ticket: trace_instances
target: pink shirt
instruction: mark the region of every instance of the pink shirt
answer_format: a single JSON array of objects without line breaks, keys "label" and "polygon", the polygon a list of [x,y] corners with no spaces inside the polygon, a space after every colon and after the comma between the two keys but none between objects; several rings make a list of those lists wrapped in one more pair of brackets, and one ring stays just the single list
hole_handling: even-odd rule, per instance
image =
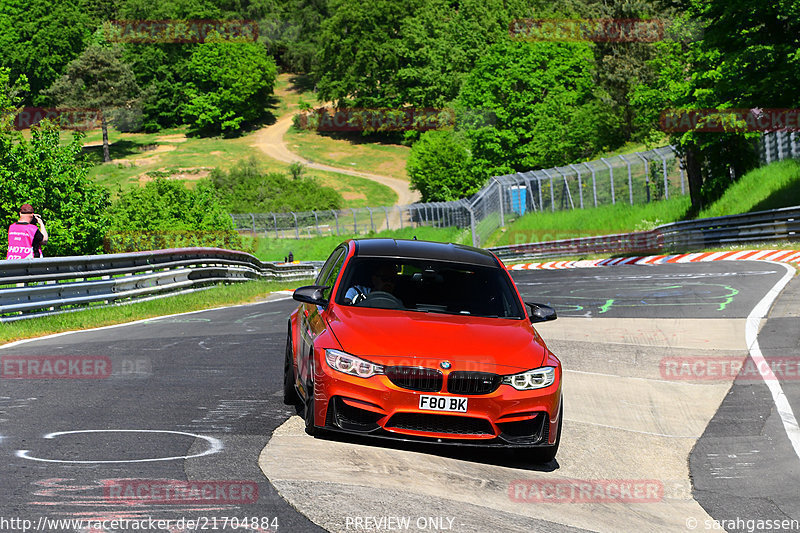
[{"label": "pink shirt", "polygon": [[[9,227],[8,236],[8,246],[7,259],[11,260],[16,259],[30,259],[34,257],[34,250],[33,246],[34,238],[38,229],[36,225],[32,224],[26,224],[14,223]],[[38,249],[36,255],[41,257],[41,249]]]}]

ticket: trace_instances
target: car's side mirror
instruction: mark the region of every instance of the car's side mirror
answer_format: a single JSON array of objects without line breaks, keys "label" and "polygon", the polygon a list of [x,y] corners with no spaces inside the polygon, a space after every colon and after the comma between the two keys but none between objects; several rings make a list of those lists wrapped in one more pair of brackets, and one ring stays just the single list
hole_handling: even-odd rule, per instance
[{"label": "car's side mirror", "polygon": [[525,302],[531,309],[530,317],[531,323],[535,323],[555,320],[557,316],[556,310],[551,307],[543,304]]},{"label": "car's side mirror", "polygon": [[323,307],[327,306],[328,300],[324,298],[323,291],[329,287],[323,286],[312,285],[310,286],[304,286],[295,290],[293,294],[293,299],[300,302],[312,304]]}]

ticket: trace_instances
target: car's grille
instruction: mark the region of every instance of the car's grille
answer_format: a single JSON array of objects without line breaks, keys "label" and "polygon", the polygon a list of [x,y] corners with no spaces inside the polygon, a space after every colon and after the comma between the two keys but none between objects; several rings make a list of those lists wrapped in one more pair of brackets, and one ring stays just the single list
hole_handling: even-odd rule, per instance
[{"label": "car's grille", "polygon": [[492,393],[499,387],[502,377],[496,374],[481,372],[455,371],[449,374],[447,380],[447,391],[452,394],[475,395],[480,395]]},{"label": "car's grille", "polygon": [[492,425],[485,419],[447,415],[411,413],[398,413],[393,416],[386,425],[387,428],[394,428],[425,432],[470,435],[494,435]]},{"label": "car's grille", "polygon": [[391,382],[400,387],[407,389],[424,392],[437,392],[441,390],[443,381],[443,376],[441,372],[435,369],[431,369],[418,367],[392,366],[394,367],[385,367],[384,372]]}]

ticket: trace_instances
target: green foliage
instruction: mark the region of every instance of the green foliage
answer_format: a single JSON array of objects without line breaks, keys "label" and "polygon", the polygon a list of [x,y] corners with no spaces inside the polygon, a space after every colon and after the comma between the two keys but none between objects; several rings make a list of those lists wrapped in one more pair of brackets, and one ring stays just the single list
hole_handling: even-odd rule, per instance
[{"label": "green foliage", "polygon": [[17,78],[12,85],[10,81],[11,77],[10,69],[5,67],[0,67],[0,133],[7,133],[11,131],[16,114],[18,113],[23,101],[23,95],[29,91],[30,87],[26,76],[22,75]]},{"label": "green foliage", "polygon": [[486,179],[493,175],[566,164],[587,156],[601,147],[603,107],[594,96],[592,48],[585,43],[523,42],[502,42],[490,48],[479,61],[462,86],[457,102],[457,109],[483,109],[495,113],[496,123],[467,130],[466,134],[471,141],[475,173]]},{"label": "green foliage", "polygon": [[198,45],[187,64],[188,83],[185,88],[187,102],[182,110],[184,115],[196,129],[207,132],[229,134],[238,132],[243,124],[257,120],[264,115],[267,101],[273,90],[277,73],[277,68],[272,58],[267,55],[264,47],[256,43],[238,42],[227,42],[220,40],[207,39],[205,43]]},{"label": "green foliage", "polygon": [[397,71],[400,66],[398,52],[402,37],[397,30],[409,13],[415,12],[424,0],[377,0],[366,2],[362,0],[331,0],[329,4],[330,16],[322,24],[322,48],[319,52],[315,70],[318,81],[318,96],[322,101],[333,100],[338,104],[350,100],[357,106],[372,107],[396,107],[404,103],[396,81]]},{"label": "green foliage", "polygon": [[92,32],[91,19],[78,2],[73,2],[42,0],[3,0],[0,4],[0,66],[10,67],[12,77],[17,78],[24,74],[30,81],[31,94],[25,100],[25,105],[41,105],[40,92],[51,85],[62,73],[67,64],[79,55]]},{"label": "green foliage", "polygon": [[418,142],[413,145],[407,164],[407,169],[412,188],[421,192],[423,202],[456,200],[470,196],[479,190],[485,180],[472,172],[472,160],[468,141],[463,134],[452,131],[430,131],[423,134]]},{"label": "green foliage", "polygon": [[720,216],[796,206],[800,205],[800,163],[796,160],[784,160],[750,171],[730,186],[724,193],[721,198],[699,214],[699,218]]},{"label": "green foliage", "polygon": [[109,224],[105,239],[106,252],[123,252],[193,246],[213,246],[231,249],[240,249],[244,246],[241,238],[236,232],[231,218],[220,201],[217,192],[206,182],[199,182],[194,190],[188,190],[182,182],[172,181],[159,177],[143,186],[123,193],[109,210]]},{"label": "green foliage", "polygon": [[[104,209],[109,205],[108,192],[87,177],[88,168],[81,151],[81,135],[75,135],[71,141],[65,144],[60,143],[58,129],[45,123],[32,129],[29,141],[16,134],[4,132],[0,135],[0,216],[7,226],[17,220],[19,207],[24,203],[32,204],[45,222],[50,237],[43,249],[45,256],[96,254],[102,249],[102,236],[106,226]],[[0,252],[5,256],[6,241],[0,241]]]},{"label": "green foliage", "polygon": [[241,162],[228,172],[218,169],[211,172],[210,181],[228,211],[233,213],[305,211],[339,209],[342,203],[342,198],[334,189],[320,185],[313,177],[302,177],[299,173],[291,178],[279,173],[263,174],[255,158]]},{"label": "green foliage", "polygon": [[465,78],[487,47],[506,38],[511,20],[522,15],[524,10],[518,2],[498,0],[461,0],[454,2],[447,0],[430,0],[423,3],[418,10],[405,18],[399,30],[401,41],[397,50],[399,68],[392,80],[381,80],[397,85],[403,103],[419,106],[440,107],[455,99]]},{"label": "green foliage", "polygon": [[59,105],[95,108],[107,111],[112,108],[130,106],[140,92],[131,67],[122,60],[122,48],[118,46],[105,46],[92,44],[83,51],[78,58],[69,63],[64,74],[44,93],[54,99]]}]

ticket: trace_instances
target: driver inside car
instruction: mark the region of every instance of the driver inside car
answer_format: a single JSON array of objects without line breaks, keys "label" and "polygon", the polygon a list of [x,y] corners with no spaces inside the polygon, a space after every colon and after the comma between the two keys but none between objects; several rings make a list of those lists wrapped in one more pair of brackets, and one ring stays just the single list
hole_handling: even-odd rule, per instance
[{"label": "driver inside car", "polygon": [[363,300],[373,291],[377,291],[393,293],[397,278],[397,265],[390,263],[382,263],[371,272],[369,284],[357,284],[349,288],[345,295],[345,301],[353,305]]}]

